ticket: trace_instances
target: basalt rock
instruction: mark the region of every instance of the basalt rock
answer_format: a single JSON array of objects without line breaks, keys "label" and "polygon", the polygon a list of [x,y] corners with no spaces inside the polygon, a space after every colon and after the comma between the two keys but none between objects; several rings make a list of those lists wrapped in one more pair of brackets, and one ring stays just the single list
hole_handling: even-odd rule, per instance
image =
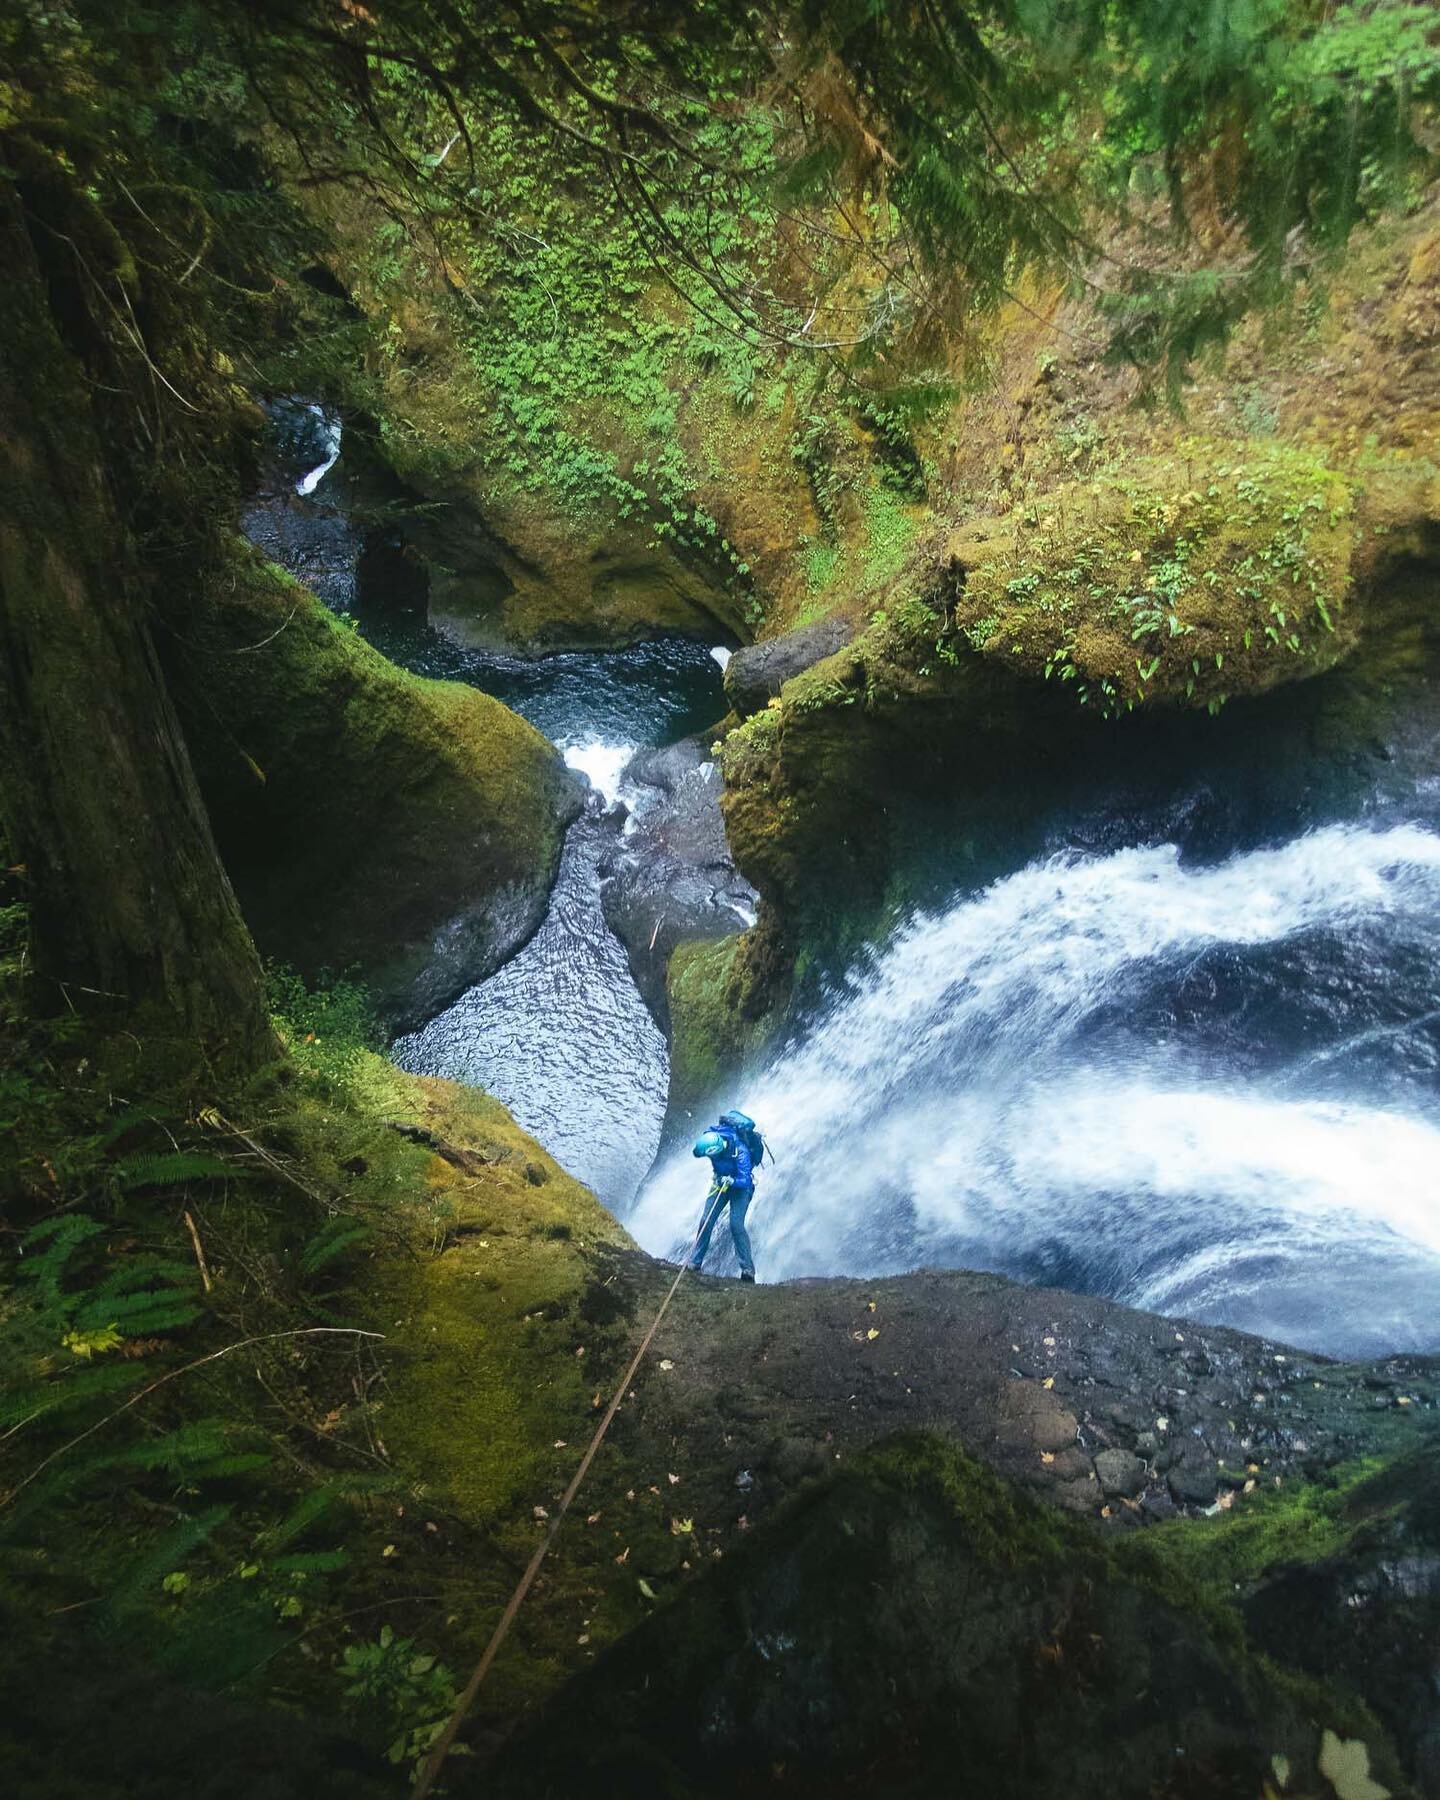
[{"label": "basalt rock", "polygon": [[852,625],[840,615],[830,615],[786,633],[740,649],[731,658],[725,673],[725,690],[735,711],[744,717],[764,708],[788,681],[842,648],[851,639]]},{"label": "basalt rock", "polygon": [[[976,1793],[1039,1795],[1062,1766],[1066,1792],[1209,1797],[1257,1792],[1277,1753],[1310,1785],[1326,1738],[1361,1743],[1374,1779],[1398,1795],[1421,1760],[1434,1706],[1387,1734],[1356,1699],[1381,1710],[1361,1657],[1345,1665],[1349,1685],[1294,1684],[1281,1624],[1259,1644],[1240,1607],[1293,1564],[1362,1551],[1375,1594],[1417,1590],[1394,1644],[1424,1669],[1430,1604],[1426,1542],[1355,1538],[1343,1508],[1345,1471],[1360,1459],[1420,1455],[1440,1416],[1440,1360],[1414,1357],[1346,1366],[1221,1327],[1176,1323],[1101,1300],[969,1273],[929,1271],[871,1281],[825,1279],[752,1287],[701,1276],[682,1285],[620,1410],[530,1628],[576,1680],[486,1774],[489,1793],[566,1796],[585,1789],[639,1795],[832,1794],[863,1778],[867,1793],[930,1795],[947,1767],[971,1771]],[[418,1475],[416,1419],[427,1418],[422,1472],[434,1504],[470,1513],[477,1493],[517,1554],[535,1539],[602,1402],[674,1275],[587,1216],[573,1238],[498,1236],[503,1214],[485,1199],[476,1176],[476,1225],[410,1271],[392,1322],[391,1452]],[[485,1449],[503,1419],[518,1453],[525,1409],[541,1405],[521,1486]],[[1336,1609],[1352,1565],[1336,1562],[1315,1604]],[[506,1724],[493,1698],[472,1739],[493,1746]],[[1409,1707],[1415,1682],[1381,1658],[1375,1666]],[[1166,1471],[1179,1463],[1195,1477],[1178,1507]],[[457,1792],[477,1791],[469,1765],[455,1768]],[[501,1605],[507,1581],[497,1572],[485,1590]],[[525,1281],[506,1266],[525,1247]],[[564,1178],[543,1191],[566,1205]]]},{"label": "basalt rock", "polygon": [[167,661],[203,794],[246,920],[264,952],[312,977],[322,970],[361,972],[385,1018],[398,1028],[420,1023],[512,955],[540,924],[558,865],[564,828],[580,809],[581,786],[543,735],[498,702],[470,687],[417,677],[397,668],[328,612],[309,590],[238,545],[230,571],[189,605],[166,642]]},{"label": "basalt rock", "polygon": [[1328,1700],[1322,1713],[1216,1623],[1107,1554],[1082,1525],[1047,1512],[937,1440],[909,1436],[889,1442],[785,1507],[767,1530],[565,1690],[490,1770],[486,1792],[531,1797],[603,1792],[649,1797],[763,1792],[793,1797],[865,1792],[900,1800],[954,1792],[1026,1800],[1038,1795],[1203,1797],[1257,1793],[1279,1764],[1301,1792],[1316,1791],[1325,1732],[1363,1744],[1367,1767],[1394,1782],[1397,1760],[1352,1701]]},{"label": "basalt rock", "polygon": [[625,945],[635,983],[662,1027],[667,1023],[666,974],[672,953],[679,943],[725,938],[753,923],[756,894],[734,867],[719,808],[720,777],[705,743],[693,738],[636,757],[624,773],[630,814],[620,841],[602,865],[602,899],[607,923]]}]

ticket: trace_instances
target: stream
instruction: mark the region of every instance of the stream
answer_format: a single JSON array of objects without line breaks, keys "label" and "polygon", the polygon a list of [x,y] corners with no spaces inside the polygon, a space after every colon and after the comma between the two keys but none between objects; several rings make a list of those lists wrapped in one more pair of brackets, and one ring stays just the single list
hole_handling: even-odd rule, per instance
[{"label": "stream", "polygon": [[[922,1265],[970,1266],[1249,1330],[1333,1355],[1368,1356],[1440,1346],[1440,791],[1434,776],[1436,733],[1428,727],[1392,751],[1383,785],[1298,811],[1268,806],[1263,780],[1239,766],[1207,777],[1226,803],[1192,831],[1174,802],[1152,813],[1091,793],[1030,864],[978,891],[951,878],[949,899],[913,916],[837,982],[771,1062],[722,1099],[758,1117],[775,1149],[749,1217],[761,1279],[893,1273]],[[638,748],[669,743],[712,723],[723,708],[717,653],[675,641],[526,661],[463,650],[416,620],[390,614],[360,626],[385,653],[418,672],[472,681],[530,718],[592,782],[592,800],[570,833],[547,921],[518,957],[392,1049],[401,1067],[481,1084],[620,1215],[647,1250],[673,1257],[687,1243],[706,1181],[683,1143],[660,1157],[669,1054],[599,905],[601,861],[625,833],[624,767]],[[345,585],[324,568],[296,570],[345,611]],[[732,1268],[721,1231],[711,1268]]]},{"label": "stream", "polygon": [[[667,745],[714,725],[725,709],[721,675],[728,649],[674,638],[654,639],[628,648],[521,657],[464,647],[435,628],[398,593],[357,578],[363,542],[348,517],[339,423],[312,402],[276,403],[273,420],[282,455],[281,480],[255,501],[243,522],[246,533],[263,552],[289,570],[393,662],[423,676],[467,682],[506,704],[547,735],[591,787],[583,812],[568,832],[546,918],[518,955],[419,1029],[395,1040],[390,1053],[402,1069],[479,1085],[498,1098],[565,1168],[620,1214],[630,1205],[660,1146],[669,1078],[669,1047],[633,980],[626,951],[605,920],[600,891],[602,869],[621,851],[648,797],[623,783],[626,766],[642,751]],[[742,909],[730,927],[741,930],[754,916]]]}]

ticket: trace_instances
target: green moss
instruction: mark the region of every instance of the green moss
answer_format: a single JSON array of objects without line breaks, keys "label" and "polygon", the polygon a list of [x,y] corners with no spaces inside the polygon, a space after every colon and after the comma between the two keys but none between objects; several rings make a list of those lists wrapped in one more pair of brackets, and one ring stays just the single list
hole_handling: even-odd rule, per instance
[{"label": "green moss", "polygon": [[433,1010],[502,960],[538,924],[558,862],[564,825],[576,807],[576,785],[548,740],[503,705],[465,685],[427,680],[396,668],[290,578],[238,548],[226,575],[199,597],[172,649],[173,675],[202,789],[246,917],[263,950],[312,978],[320,969],[360,969],[384,1014],[404,1018]]},{"label": "green moss", "polygon": [[1297,1563],[1317,1561],[1340,1552],[1352,1539],[1366,1512],[1358,1503],[1386,1465],[1371,1457],[1338,1468],[1320,1483],[1294,1483],[1287,1489],[1254,1494],[1245,1504],[1210,1519],[1173,1520],[1131,1537],[1121,1547],[1124,1564],[1174,1592],[1185,1591],[1233,1615],[1236,1596],[1268,1572]]},{"label": "green moss", "polygon": [[672,1111],[690,1112],[716,1096],[725,1082],[762,1053],[778,1028],[779,1020],[774,1010],[753,1011],[757,998],[753,972],[746,956],[747,937],[737,936],[722,940],[680,943],[672,954],[667,974],[667,995],[671,1025],[671,1063],[670,1104]]},{"label": "green moss", "polygon": [[914,1433],[882,1441],[856,1458],[851,1473],[862,1479],[875,1479],[902,1494],[922,1496],[939,1505],[965,1531],[968,1549],[983,1566],[999,1570],[1063,1568],[1069,1573],[1094,1579],[1114,1575],[1116,1565],[1099,1538],[1089,1528],[1056,1509],[1039,1504],[950,1441],[928,1433]]},{"label": "green moss", "polygon": [[1345,606],[1350,596],[1355,488],[1312,455],[1267,444],[1193,441],[1165,459],[1150,459],[1083,485],[1069,485],[954,536],[949,549],[961,576],[953,617],[971,649],[1072,688],[1076,702],[1112,716],[1149,700],[1218,708],[1230,694],[1258,692],[1332,666],[1355,642]]}]

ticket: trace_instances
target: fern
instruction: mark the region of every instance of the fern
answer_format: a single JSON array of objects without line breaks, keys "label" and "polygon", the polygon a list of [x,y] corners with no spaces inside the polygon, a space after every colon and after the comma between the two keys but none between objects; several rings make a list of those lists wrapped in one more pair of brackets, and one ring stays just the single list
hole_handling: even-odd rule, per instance
[{"label": "fern", "polygon": [[286,1575],[310,1575],[334,1572],[349,1565],[351,1558],[348,1551],[339,1548],[333,1550],[295,1553],[273,1559],[269,1564],[271,1574]]},{"label": "fern", "polygon": [[119,1160],[112,1165],[110,1176],[116,1191],[130,1193],[197,1180],[229,1179],[247,1172],[240,1167],[211,1153],[193,1151],[174,1150],[166,1152],[138,1152]]},{"label": "fern", "polygon": [[121,1615],[152,1594],[164,1578],[198,1548],[207,1542],[235,1510],[230,1504],[220,1504],[209,1508],[194,1517],[185,1519],[180,1525],[160,1539],[150,1552],[131,1565],[124,1578],[109,1595],[106,1609],[113,1615]]},{"label": "fern", "polygon": [[67,1304],[61,1287],[72,1257],[80,1245],[102,1233],[105,1227],[88,1215],[73,1213],[53,1217],[32,1228],[21,1240],[21,1278],[33,1284],[40,1305],[62,1310]]},{"label": "fern", "polygon": [[299,1257],[299,1265],[303,1273],[312,1276],[357,1242],[369,1236],[369,1227],[352,1217],[341,1215],[328,1221],[304,1246]]}]

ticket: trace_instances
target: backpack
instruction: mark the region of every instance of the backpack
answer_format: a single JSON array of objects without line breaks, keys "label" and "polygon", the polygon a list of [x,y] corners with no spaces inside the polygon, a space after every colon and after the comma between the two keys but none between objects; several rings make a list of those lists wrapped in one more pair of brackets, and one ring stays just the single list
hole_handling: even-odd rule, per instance
[{"label": "backpack", "polygon": [[729,1111],[721,1115],[718,1122],[720,1126],[728,1128],[745,1146],[750,1155],[753,1168],[758,1171],[768,1148],[763,1135],[752,1118],[740,1111]]}]

